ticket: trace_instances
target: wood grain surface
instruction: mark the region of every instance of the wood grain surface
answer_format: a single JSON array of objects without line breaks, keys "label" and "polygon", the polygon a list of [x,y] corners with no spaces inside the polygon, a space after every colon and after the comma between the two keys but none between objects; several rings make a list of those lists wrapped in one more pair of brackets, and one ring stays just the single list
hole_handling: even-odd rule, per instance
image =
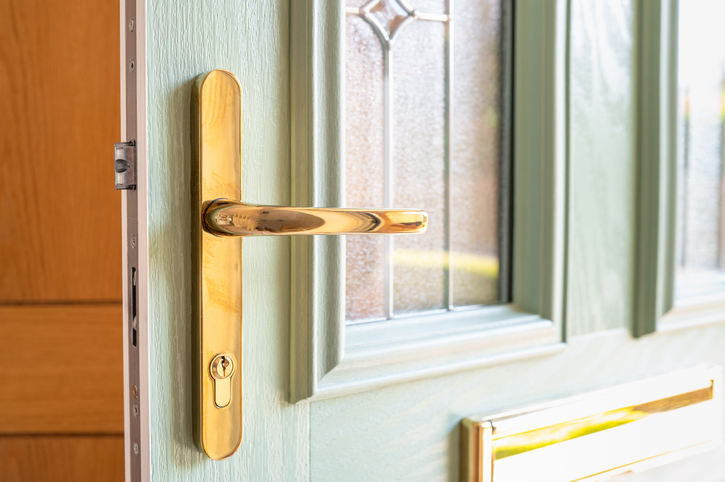
[{"label": "wood grain surface", "polygon": [[121,299],[121,226],[120,193],[113,189],[112,144],[120,138],[119,59],[119,0],[76,0],[70,3],[47,0],[7,0],[0,3],[0,11],[5,27],[0,32],[0,149],[0,336],[0,481],[123,481],[123,409]]},{"label": "wood grain surface", "polygon": [[635,2],[628,0],[598,4],[589,0],[571,1],[571,20],[569,64],[569,181],[570,189],[568,283],[566,304],[568,336],[573,336],[629,326],[633,317],[636,232],[635,186],[637,165],[634,154],[637,134],[634,96],[635,80]]},{"label": "wood grain surface", "polygon": [[[0,306],[0,324],[2,331],[0,342],[0,434],[71,434],[90,433],[123,434],[122,317],[121,304],[100,305]],[[0,466],[6,463],[0,454]]]},{"label": "wood grain surface", "polygon": [[0,436],[0,480],[7,482],[118,482],[124,481],[124,466],[123,435],[111,436],[20,436],[14,437]]},{"label": "wood grain surface", "polygon": [[0,303],[44,301],[121,300],[121,236],[120,193],[114,190],[112,150],[120,135],[118,0],[79,0],[71,2],[57,2],[46,0],[7,0],[0,3],[0,14],[6,27],[0,30],[0,167]]},{"label": "wood grain surface", "polygon": [[255,1],[246,2],[223,0],[161,0],[147,3],[147,49],[148,146],[149,332],[151,466],[154,480],[185,481],[309,481],[309,405],[289,404],[290,239],[244,239],[243,272],[244,319],[242,376],[243,382],[243,439],[238,451],[227,459],[215,462],[205,457],[193,443],[191,417],[191,288],[190,189],[190,99],[193,80],[200,74],[216,68],[228,69],[238,77],[243,91],[243,199],[249,202],[290,205],[289,0]]}]

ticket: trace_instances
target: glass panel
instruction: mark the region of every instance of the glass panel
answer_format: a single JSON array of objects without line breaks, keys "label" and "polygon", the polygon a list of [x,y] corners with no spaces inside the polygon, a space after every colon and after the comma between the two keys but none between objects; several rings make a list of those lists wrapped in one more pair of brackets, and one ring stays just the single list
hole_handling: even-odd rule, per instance
[{"label": "glass panel", "polygon": [[458,1],[456,5],[453,93],[452,99],[454,124],[451,145],[451,229],[452,301],[455,306],[496,303],[500,299],[499,266],[499,216],[500,212],[499,167],[502,151],[501,128],[504,123],[501,94],[503,65],[502,50],[502,15],[500,2],[470,2]]},{"label": "glass panel", "polygon": [[431,219],[425,235],[393,237],[347,237],[346,314],[349,323],[504,301],[499,268],[502,242],[508,223],[502,214],[506,203],[501,200],[501,163],[506,158],[504,88],[504,25],[501,0],[458,1],[454,24],[450,15],[452,0],[348,0],[346,24],[346,205],[352,207],[389,207],[426,209]]},{"label": "glass panel", "polygon": [[427,212],[431,221],[423,235],[394,237],[389,240],[393,245],[393,275],[394,291],[393,314],[400,314],[445,308],[445,271],[444,267],[445,237],[445,130],[446,126],[445,83],[445,24],[441,22],[414,22],[396,39],[391,66],[393,82],[393,135],[394,207],[423,209]]},{"label": "glass panel", "polygon": [[431,13],[446,14],[447,10],[446,1],[444,0],[410,0],[408,3],[415,8],[416,11]]},{"label": "glass panel", "polygon": [[390,5],[395,2],[388,2],[384,1],[380,2],[376,2],[369,0],[346,0],[346,6],[348,7],[359,8],[367,4],[382,3],[381,8],[387,8],[402,7],[404,4],[419,11],[424,12],[444,14],[447,12],[445,0],[415,0],[396,2],[400,5]]},{"label": "glass panel", "polygon": [[[346,206],[351,207],[384,207],[383,195],[384,162],[383,63],[382,46],[376,34],[362,18],[355,16],[346,16],[346,128]],[[385,318],[384,303],[384,238],[380,236],[348,236],[346,247],[346,319],[351,320]]]},{"label": "glass panel", "polygon": [[678,101],[678,171],[677,260],[676,293],[678,297],[721,291],[725,288],[725,231],[723,227],[723,162],[724,158],[723,133],[723,104],[725,84],[725,30],[720,19],[725,18],[725,3],[721,0],[689,0],[680,3]]}]

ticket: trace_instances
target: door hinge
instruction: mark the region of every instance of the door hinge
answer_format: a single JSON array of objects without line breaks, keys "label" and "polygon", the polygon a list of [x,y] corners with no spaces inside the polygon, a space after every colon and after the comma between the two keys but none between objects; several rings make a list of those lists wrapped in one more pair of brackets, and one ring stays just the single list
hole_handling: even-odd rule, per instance
[{"label": "door hinge", "polygon": [[136,146],[134,140],[129,142],[114,143],[115,159],[114,163],[115,179],[115,190],[136,189]]}]

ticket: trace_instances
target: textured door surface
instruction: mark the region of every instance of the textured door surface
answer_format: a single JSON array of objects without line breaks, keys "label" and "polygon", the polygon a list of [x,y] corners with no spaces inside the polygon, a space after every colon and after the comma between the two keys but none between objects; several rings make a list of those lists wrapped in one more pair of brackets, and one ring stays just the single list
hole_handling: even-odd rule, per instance
[{"label": "textured door surface", "polygon": [[[301,71],[335,46],[313,45],[308,63],[290,62],[290,1],[164,0],[147,4],[148,123],[149,297],[151,412],[151,472],[154,480],[200,481],[287,480],[342,481],[457,480],[459,463],[459,421],[470,415],[507,409],[661,374],[704,362],[725,365],[725,323],[658,332],[635,340],[630,333],[635,320],[637,193],[636,1],[568,1],[567,148],[568,176],[566,218],[565,348],[557,353],[470,369],[324,400],[295,404],[289,403],[290,353],[290,241],[285,239],[248,239],[244,241],[244,437],[239,451],[226,461],[214,462],[205,458],[193,445],[191,421],[191,272],[188,227],[190,151],[189,108],[191,85],[198,74],[218,67],[237,74],[243,89],[244,133],[244,200],[253,202],[288,205],[291,197],[291,131],[306,129],[318,139],[326,139],[328,132],[297,124],[290,118],[290,86]],[[725,447],[646,472],[621,476],[622,481],[722,481],[725,477]],[[303,4],[315,7],[322,28],[328,0],[308,0]],[[331,102],[321,82],[313,90],[316,102]],[[536,7],[538,0],[517,1],[517,10]],[[310,185],[328,181],[324,172],[310,178]]]},{"label": "textured door surface", "polygon": [[0,34],[0,149],[3,174],[0,178],[0,434],[0,481],[34,481],[123,480],[123,416],[122,399],[120,195],[113,190],[113,177],[109,154],[119,135],[118,6],[117,0],[60,2],[44,0],[19,1],[9,0],[0,4],[5,26]]}]

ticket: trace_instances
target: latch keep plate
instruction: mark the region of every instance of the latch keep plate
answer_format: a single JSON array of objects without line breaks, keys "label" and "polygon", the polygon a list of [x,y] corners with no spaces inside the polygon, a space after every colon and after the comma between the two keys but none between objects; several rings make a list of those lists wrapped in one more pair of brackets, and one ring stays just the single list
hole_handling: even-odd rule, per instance
[{"label": "latch keep plate", "polygon": [[136,189],[136,146],[134,141],[129,142],[114,143],[114,150],[115,158],[114,162],[115,180],[115,190]]}]

